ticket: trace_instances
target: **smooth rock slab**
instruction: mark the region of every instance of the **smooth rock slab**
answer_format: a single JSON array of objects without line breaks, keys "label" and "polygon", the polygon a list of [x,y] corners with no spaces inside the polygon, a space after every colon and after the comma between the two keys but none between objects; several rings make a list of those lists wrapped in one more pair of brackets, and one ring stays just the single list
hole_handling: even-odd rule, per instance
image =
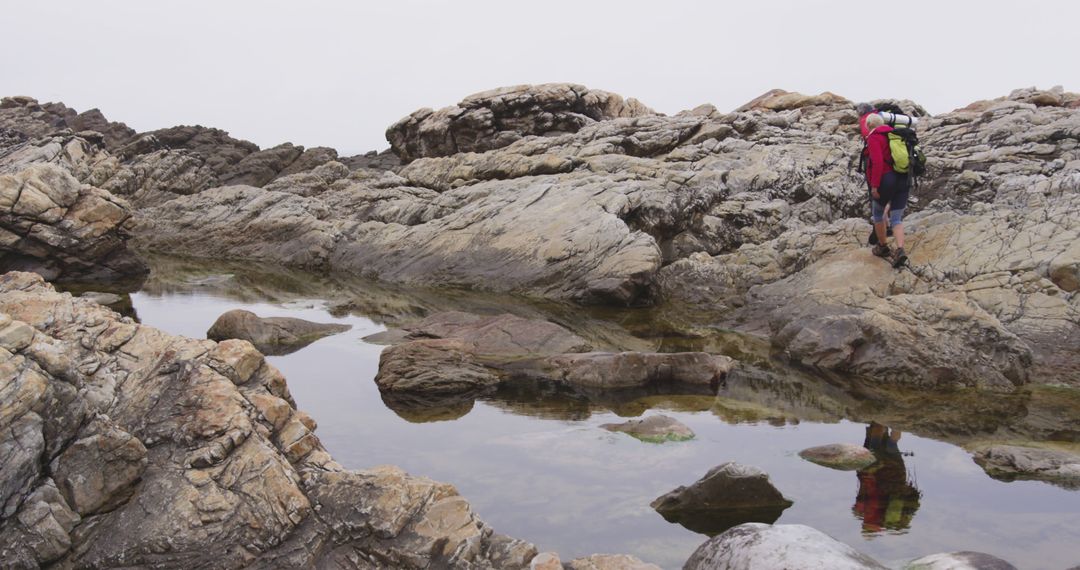
[{"label": "smooth rock slab", "polygon": [[759,468],[728,462],[712,469],[701,479],[688,487],[681,486],[653,501],[650,505],[670,522],[676,522],[693,531],[712,536],[740,524],[748,522],[774,522],[793,502],[784,497],[770,482],[768,474]]},{"label": "smooth rock slab", "polygon": [[626,433],[640,440],[653,443],[661,443],[667,441],[686,441],[695,437],[694,432],[684,424],[673,418],[663,415],[654,415],[643,419],[632,420],[619,424],[604,424],[599,427],[609,431]]},{"label": "smooth rock slab", "polygon": [[856,470],[865,468],[875,463],[877,459],[871,451],[862,446],[851,444],[841,443],[819,446],[805,449],[799,452],[800,457],[816,464],[839,470]]},{"label": "smooth rock slab", "polygon": [[694,552],[684,566],[683,570],[815,569],[844,570],[885,570],[886,567],[869,557],[817,530],[804,525],[771,525],[756,523],[748,523],[733,528],[707,541]]},{"label": "smooth rock slab", "polygon": [[661,570],[659,566],[644,562],[635,557],[626,555],[598,554],[588,557],[575,559],[565,565],[570,570]]},{"label": "smooth rock slab", "polygon": [[988,554],[968,551],[933,554],[914,560],[904,567],[904,570],[1016,570],[1015,566],[1004,560]]},{"label": "smooth rock slab", "polygon": [[275,317],[261,318],[249,311],[236,309],[222,314],[213,324],[207,332],[207,338],[220,341],[231,339],[249,340],[261,353],[269,355],[282,355],[294,352],[321,338],[351,329],[351,325],[317,323],[290,317]]}]

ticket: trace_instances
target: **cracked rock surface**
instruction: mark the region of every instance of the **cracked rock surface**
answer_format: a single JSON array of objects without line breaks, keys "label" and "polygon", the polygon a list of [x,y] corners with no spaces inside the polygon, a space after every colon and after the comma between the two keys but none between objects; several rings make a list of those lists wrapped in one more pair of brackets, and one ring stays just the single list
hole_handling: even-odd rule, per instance
[{"label": "cracked rock surface", "polygon": [[175,337],[134,322],[92,302],[56,292],[36,274],[12,272],[0,276],[0,504],[0,555],[5,567],[33,568],[48,564],[69,567],[132,566],[234,568],[328,567],[351,568],[526,568],[537,550],[531,545],[492,532],[452,486],[409,475],[394,466],[349,472],[331,459],[314,433],[315,421],[294,407],[284,378],[246,340],[216,342]]}]

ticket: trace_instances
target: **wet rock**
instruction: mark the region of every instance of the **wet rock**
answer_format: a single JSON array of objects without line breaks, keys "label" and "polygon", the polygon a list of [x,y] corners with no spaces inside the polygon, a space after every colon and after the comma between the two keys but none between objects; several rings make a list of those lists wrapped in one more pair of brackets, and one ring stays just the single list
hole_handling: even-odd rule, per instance
[{"label": "wet rock", "polygon": [[472,344],[462,340],[453,338],[415,341],[385,349],[380,357],[379,368],[375,381],[383,392],[403,392],[441,394],[474,394],[496,385],[501,381],[500,376],[493,370],[477,362]]},{"label": "wet rock", "polygon": [[523,318],[508,314],[485,316],[453,311],[433,315],[418,322],[403,327],[410,339],[438,338],[459,340],[473,347],[477,357],[495,362],[526,359],[565,353],[580,352],[589,348],[589,343],[560,325],[540,320]]},{"label": "wet rock", "polygon": [[548,358],[542,365],[548,369],[547,374],[556,381],[573,386],[594,389],[612,389],[659,385],[701,386],[714,389],[734,365],[734,360],[725,356],[702,353],[645,353],[635,352],[613,353],[594,353],[568,354]]},{"label": "wet rock", "polygon": [[107,306],[116,305],[124,302],[123,297],[114,293],[91,291],[80,293],[79,297],[90,300],[96,303]]},{"label": "wet rock", "polygon": [[644,419],[632,420],[619,424],[602,424],[600,427],[609,431],[626,433],[643,441],[657,443],[668,441],[684,441],[694,438],[695,434],[691,429],[675,419],[664,415],[654,415]]},{"label": "wet rock", "polygon": [[575,559],[565,565],[568,570],[660,570],[660,567],[650,563],[646,563],[635,557],[626,555],[619,555],[599,554],[597,555]]},{"label": "wet rock", "polygon": [[688,487],[681,486],[653,501],[650,505],[669,521],[679,523],[691,530],[712,536],[740,524],[748,522],[774,522],[792,502],[784,497],[771,483],[767,474],[755,467],[729,462],[713,468],[701,479]]},{"label": "wet rock", "polygon": [[838,570],[884,570],[886,567],[869,557],[815,529],[802,525],[772,525],[756,523],[748,523],[731,529],[707,541],[694,552],[684,566],[684,570],[710,570],[714,569],[745,570],[756,568],[826,568]]},{"label": "wet rock", "polygon": [[507,87],[470,95],[457,105],[436,111],[421,109],[402,119],[387,129],[386,136],[394,152],[405,162],[424,157],[445,156],[461,152],[479,152],[503,147],[528,135],[550,136],[576,132],[584,126],[605,119],[651,115],[655,113],[634,99],[625,100],[618,95],[571,84],[545,84]]},{"label": "wet rock", "polygon": [[799,456],[814,463],[839,470],[858,470],[868,467],[877,461],[875,455],[863,446],[842,443],[819,446],[805,449],[799,452]]},{"label": "wet rock", "polygon": [[261,318],[249,311],[236,309],[226,312],[215,321],[207,332],[207,338],[214,340],[240,339],[249,341],[263,354],[274,355],[287,354],[298,350],[321,338],[349,330],[351,325],[316,323],[292,317],[273,317]]},{"label": "wet rock", "polygon": [[1016,570],[1016,567],[1004,560],[988,554],[968,551],[945,553],[929,555],[912,561],[905,566],[903,570]]},{"label": "wet rock", "polygon": [[1080,489],[1080,455],[1063,451],[1008,445],[994,445],[974,452],[974,461],[992,477],[1008,481],[1017,480],[1041,480],[1072,489]]}]

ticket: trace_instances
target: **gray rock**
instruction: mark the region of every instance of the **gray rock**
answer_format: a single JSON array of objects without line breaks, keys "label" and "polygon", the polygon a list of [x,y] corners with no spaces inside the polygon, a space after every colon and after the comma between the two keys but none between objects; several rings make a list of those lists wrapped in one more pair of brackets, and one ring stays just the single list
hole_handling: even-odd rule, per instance
[{"label": "gray rock", "polygon": [[929,555],[909,562],[903,569],[907,570],[1016,570],[1016,567],[1004,560],[988,554],[968,551],[945,553]]},{"label": "gray rock", "polygon": [[349,330],[352,325],[318,323],[290,317],[273,317],[261,318],[249,311],[237,309],[226,312],[215,321],[207,332],[207,338],[214,340],[240,339],[250,341],[259,351],[269,355],[279,355],[294,352],[321,338]]},{"label": "gray rock", "polygon": [[720,533],[734,526],[749,522],[774,522],[792,502],[784,497],[771,483],[767,474],[755,467],[729,462],[713,468],[704,477],[688,487],[681,486],[653,501],[650,505],[669,521],[679,523],[691,530],[712,536]]},{"label": "gray rock", "polygon": [[[31,568],[49,564],[67,567],[150,566],[165,568],[198,566],[270,568],[291,567],[371,568],[367,557],[394,568],[415,569],[435,567],[524,570],[537,552],[533,545],[498,534],[480,520],[452,486],[409,475],[394,466],[348,472],[331,459],[314,433],[315,420],[294,408],[283,376],[246,341],[215,342],[172,336],[121,317],[98,304],[57,292],[37,275],[11,272],[0,276],[0,311],[9,325],[34,327],[32,343],[15,352],[0,349],[0,377],[7,379],[0,414],[0,505],[4,509],[0,540],[5,565]],[[92,360],[94,367],[71,365]]]},{"label": "gray rock", "polygon": [[707,541],[694,552],[683,567],[684,570],[749,570],[759,568],[828,568],[834,570],[886,570],[884,566],[868,556],[810,527],[802,525],[772,525],[756,523],[748,523],[731,529]]},{"label": "gray rock", "polygon": [[677,420],[666,415],[653,415],[643,419],[632,420],[619,424],[602,424],[600,427],[609,431],[626,433],[643,441],[657,443],[668,441],[682,441],[693,439],[695,435],[691,429]]},{"label": "gray rock", "polygon": [[1041,480],[1072,489],[1080,489],[1080,455],[1063,451],[1008,445],[993,445],[976,451],[973,460],[992,477],[1008,481],[1021,479],[1026,480]]},{"label": "gray rock", "polygon": [[799,456],[814,463],[839,470],[858,470],[869,466],[877,461],[875,455],[863,446],[842,443],[819,446],[805,449],[799,452]]},{"label": "gray rock", "polygon": [[82,185],[64,168],[51,164],[34,163],[24,167],[11,166],[17,170],[11,174],[0,173],[0,268],[34,271],[50,279],[92,281],[112,281],[145,277],[147,266],[126,247],[131,228],[131,212],[127,203],[98,188]]},{"label": "gray rock", "polygon": [[577,387],[593,389],[613,389],[661,385],[699,386],[714,391],[734,365],[734,360],[728,357],[697,352],[689,353],[646,353],[636,352],[608,353],[593,352],[589,353],[559,355],[547,359],[543,364],[546,375],[558,382]]},{"label": "gray rock", "polygon": [[386,136],[394,152],[405,162],[424,157],[445,156],[461,152],[484,151],[503,147],[528,135],[548,136],[576,132],[586,125],[604,119],[650,115],[655,113],[634,99],[625,100],[618,95],[571,84],[545,84],[509,87],[478,93],[467,97],[457,105],[436,111],[422,109],[402,119],[387,129]]}]

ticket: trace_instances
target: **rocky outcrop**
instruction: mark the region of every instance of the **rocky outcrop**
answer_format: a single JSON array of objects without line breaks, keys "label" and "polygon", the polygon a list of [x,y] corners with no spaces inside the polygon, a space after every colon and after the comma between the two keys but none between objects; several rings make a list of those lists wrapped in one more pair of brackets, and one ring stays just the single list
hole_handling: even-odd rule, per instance
[{"label": "rocky outcrop", "polygon": [[33,271],[53,280],[112,281],[143,277],[148,268],[127,247],[133,220],[128,204],[105,191],[79,182],[65,169],[50,163],[37,163],[8,173],[0,168],[0,268]]},{"label": "rocky outcrop", "polygon": [[713,468],[703,477],[689,487],[682,486],[654,500],[651,504],[665,519],[681,524],[691,530],[712,536],[720,533],[734,526],[749,522],[773,523],[793,502],[787,499],[771,484],[768,474],[755,467],[729,462]]},{"label": "rocky outcrop", "polygon": [[668,441],[682,441],[693,439],[695,434],[689,427],[675,419],[664,415],[653,415],[643,419],[632,420],[618,424],[603,424],[599,426],[607,431],[626,433],[642,441],[657,443]]},{"label": "rocky outcrop", "polygon": [[79,113],[61,103],[49,103],[41,104],[33,98],[24,96],[13,96],[0,99],[0,131],[7,131],[18,134],[21,140],[41,138],[63,130],[79,133],[87,133],[87,136],[96,137],[107,147],[111,149],[116,148],[135,135],[135,131],[124,124],[108,121],[98,108]]},{"label": "rocky outcrop", "polygon": [[424,157],[447,156],[463,152],[480,152],[501,148],[530,135],[549,136],[576,132],[586,125],[607,119],[653,115],[653,111],[634,99],[624,99],[619,95],[572,84],[546,84],[542,85],[520,85],[472,94],[456,105],[435,111],[425,108],[412,113],[387,129],[386,137],[395,153],[405,162]]},{"label": "rocky outcrop", "polygon": [[119,316],[98,304],[57,293],[36,274],[8,273],[0,277],[0,388],[4,396],[0,412],[0,509],[0,550],[5,564],[13,567],[151,565],[158,567],[214,566],[219,568],[329,566],[349,568],[394,567],[526,568],[537,551],[531,545],[493,533],[451,486],[408,475],[394,467],[348,472],[330,458],[313,432],[315,421],[295,409],[283,377],[246,341],[215,342],[174,337]]},{"label": "rocky outcrop", "polygon": [[799,452],[799,456],[814,463],[839,470],[858,470],[866,468],[875,463],[877,459],[871,451],[862,446],[851,444],[831,444],[804,449]]},{"label": "rocky outcrop", "polygon": [[240,339],[250,341],[260,353],[267,355],[279,355],[294,352],[321,338],[349,330],[351,325],[317,323],[290,317],[271,317],[261,318],[249,311],[237,309],[226,312],[218,317],[207,332],[207,339],[219,341],[231,339]]},{"label": "rocky outcrop", "polygon": [[1063,451],[1011,445],[994,445],[976,450],[974,457],[975,462],[994,478],[1008,481],[1019,480],[1040,480],[1071,489],[1080,489],[1080,455]]},{"label": "rocky outcrop", "polygon": [[[852,169],[860,148],[851,102],[829,93],[813,96],[773,91],[726,115],[707,105],[667,118],[575,86],[512,87],[470,97],[454,110],[418,113],[393,127],[410,162],[391,173],[374,161],[353,171],[353,160],[322,151],[300,154],[287,145],[262,152],[213,129],[178,127],[136,137],[122,151],[62,161],[78,178],[131,198],[138,208],[137,244],[143,248],[207,257],[272,261],[305,268],[338,270],[413,285],[459,286],[588,303],[631,305],[663,303],[696,319],[747,329],[746,323],[771,322],[771,329],[756,329],[797,364],[888,383],[946,388],[973,386],[1004,391],[1028,381],[1075,384],[1080,365],[1080,310],[1076,214],[1080,207],[1080,114],[1074,93],[1028,90],[931,118],[911,102],[899,102],[918,116],[929,167],[907,216],[909,268],[897,273],[867,254],[865,184]],[[929,351],[930,340],[946,343],[943,351]],[[599,111],[569,110],[588,103]],[[881,358],[882,347],[891,345],[890,358]]]},{"label": "rocky outcrop", "polygon": [[885,565],[813,528],[802,525],[772,525],[756,523],[748,523],[731,529],[724,533],[709,540],[695,551],[684,566],[684,570],[750,570],[756,568],[826,568],[838,570],[885,570]]}]

